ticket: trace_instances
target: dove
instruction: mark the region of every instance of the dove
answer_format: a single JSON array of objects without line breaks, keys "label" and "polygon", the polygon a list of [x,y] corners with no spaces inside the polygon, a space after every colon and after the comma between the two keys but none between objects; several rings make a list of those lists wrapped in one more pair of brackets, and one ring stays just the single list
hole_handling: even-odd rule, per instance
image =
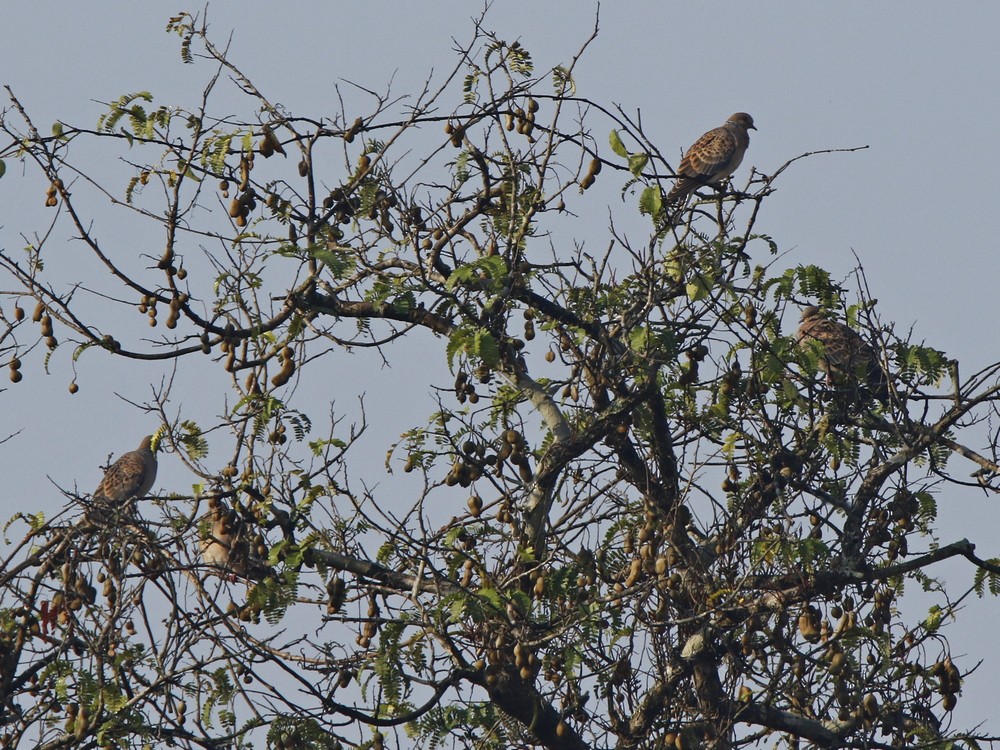
[{"label": "dove", "polygon": [[889,394],[887,380],[875,350],[862,336],[845,324],[828,319],[818,306],[808,306],[803,310],[800,323],[795,338],[799,347],[809,347],[815,342],[821,343],[820,369],[826,373],[828,386],[846,380],[863,384],[878,401],[886,404]]},{"label": "dove", "polygon": [[756,130],[752,117],[748,113],[738,112],[729,117],[725,124],[703,134],[686,152],[677,171],[677,179],[666,200],[668,205],[683,202],[699,187],[708,185],[720,187],[722,182],[734,172],[741,162],[749,144],[749,130]]},{"label": "dove", "polygon": [[93,500],[110,504],[118,504],[144,497],[149,491],[154,483],[157,471],[157,460],[151,448],[153,436],[149,435],[143,438],[138,448],[122,455],[108,468],[103,478],[93,494]]}]

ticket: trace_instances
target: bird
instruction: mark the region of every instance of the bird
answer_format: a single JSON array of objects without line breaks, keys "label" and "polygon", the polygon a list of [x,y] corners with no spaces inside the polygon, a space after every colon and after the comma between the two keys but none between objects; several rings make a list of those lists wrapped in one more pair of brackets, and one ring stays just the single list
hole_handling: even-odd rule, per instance
[{"label": "bird", "polygon": [[863,385],[873,397],[886,404],[889,394],[887,379],[875,350],[861,335],[846,325],[829,319],[820,307],[812,305],[803,309],[800,323],[795,337],[796,343],[800,348],[813,348],[816,342],[822,346],[818,363],[820,369],[825,372],[828,385],[846,382]]},{"label": "bird", "polygon": [[720,187],[722,182],[738,168],[749,145],[749,130],[756,130],[753,119],[748,113],[738,112],[730,116],[724,124],[705,133],[687,150],[678,167],[676,180],[666,199],[668,206],[685,200],[699,187],[710,185]]},{"label": "bird", "polygon": [[203,562],[209,567],[224,570],[233,581],[237,576],[258,579],[263,578],[268,571],[266,564],[251,553],[250,541],[248,537],[248,527],[236,511],[228,509],[225,505],[216,501],[210,501],[210,512],[202,519],[208,527],[207,535],[201,540],[201,554]]},{"label": "bird", "polygon": [[109,504],[120,504],[146,496],[155,481],[157,470],[157,461],[151,446],[154,435],[147,435],[142,440],[137,449],[123,454],[110,466],[92,496],[94,501]]}]

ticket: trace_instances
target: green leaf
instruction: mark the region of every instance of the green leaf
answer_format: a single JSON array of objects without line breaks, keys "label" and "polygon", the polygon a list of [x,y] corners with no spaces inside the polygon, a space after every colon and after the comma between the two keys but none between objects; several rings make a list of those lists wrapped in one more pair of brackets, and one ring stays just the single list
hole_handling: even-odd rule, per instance
[{"label": "green leaf", "polygon": [[484,587],[479,590],[479,596],[485,600],[495,608],[495,609],[500,610],[504,607],[496,589],[491,587]]},{"label": "green leaf", "polygon": [[707,298],[714,284],[714,278],[703,274],[697,274],[686,286],[686,292],[689,299],[694,302]]},{"label": "green leaf", "polygon": [[614,153],[623,158],[628,158],[629,154],[622,141],[617,131],[618,130],[610,130],[609,139],[610,145]]},{"label": "green leaf", "polygon": [[650,215],[654,217],[658,216],[662,210],[662,194],[659,186],[649,186],[641,192],[639,202],[639,208],[641,213]]},{"label": "green leaf", "polygon": [[685,271],[685,265],[679,255],[675,253],[671,253],[664,261],[664,273],[674,281],[679,282],[684,279]]},{"label": "green leaf", "polygon": [[53,135],[60,139],[63,136],[64,130],[63,124],[59,121],[55,121],[52,126],[52,131]]},{"label": "green leaf", "polygon": [[629,170],[634,176],[639,177],[646,166],[648,162],[648,155],[644,153],[635,153],[628,156]]}]

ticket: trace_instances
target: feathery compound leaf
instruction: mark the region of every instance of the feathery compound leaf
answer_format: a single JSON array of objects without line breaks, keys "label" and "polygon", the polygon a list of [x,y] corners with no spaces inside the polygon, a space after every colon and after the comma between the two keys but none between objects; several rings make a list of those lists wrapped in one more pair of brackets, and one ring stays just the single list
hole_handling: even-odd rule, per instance
[{"label": "feathery compound leaf", "polygon": [[108,113],[100,117],[97,124],[97,130],[101,132],[110,133],[114,131],[118,123],[122,117],[131,113],[133,101],[140,100],[149,103],[153,101],[153,97],[151,93],[146,91],[141,91],[128,94],[122,96],[110,105]]}]

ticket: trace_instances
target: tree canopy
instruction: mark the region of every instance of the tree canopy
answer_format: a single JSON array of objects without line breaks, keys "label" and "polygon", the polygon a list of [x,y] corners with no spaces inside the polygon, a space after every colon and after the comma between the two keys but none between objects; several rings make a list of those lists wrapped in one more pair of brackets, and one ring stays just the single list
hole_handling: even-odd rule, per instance
[{"label": "tree canopy", "polygon": [[[161,460],[181,461],[192,479],[187,487],[156,486],[153,498],[116,502],[67,490],[64,511],[53,517],[26,510],[10,521],[0,582],[0,734],[6,747],[358,748],[367,747],[727,748],[772,745],[860,748],[976,746],[994,740],[948,721],[970,663],[952,657],[945,631],[966,595],[998,593],[1000,562],[936,531],[940,498],[1000,489],[996,435],[981,434],[1000,403],[1000,362],[973,374],[882,318],[860,268],[845,282],[812,262],[788,266],[757,215],[769,196],[793,178],[797,154],[772,175],[752,170],[752,147],[733,184],[700,187],[683,205],[667,205],[675,162],[627,109],[578,94],[575,59],[542,69],[528,49],[490,34],[482,18],[450,72],[403,96],[362,87],[307,114],[289,111],[254,83],[189,13],[169,19],[184,63],[211,69],[210,83],[179,105],[144,91],[122,94],[96,123],[42,125],[8,88],[0,155],[29,187],[43,181],[52,224],[23,230],[27,248],[0,248],[6,295],[0,306],[0,349],[10,368],[9,398],[32,371],[73,372],[84,359],[163,368],[146,410],[160,425],[153,441]],[[341,358],[366,349],[404,376],[409,390],[367,393],[354,410],[336,375]],[[436,407],[418,424],[371,424],[365,401],[402,402],[415,394],[436,393]],[[171,379],[182,366],[219,388],[212,411],[188,407]],[[797,337],[800,312],[815,305],[833,333]],[[930,612],[914,614],[896,606],[907,586],[928,591]],[[580,215],[607,213],[606,235],[577,237]],[[936,571],[950,557],[965,560],[969,577],[946,586]],[[155,228],[162,244],[152,254],[132,243],[131,227]],[[243,112],[217,110],[220,89],[241,91]],[[623,199],[609,207],[589,189],[598,181],[612,184]],[[124,177],[104,177],[94,162],[110,152]],[[97,200],[114,204],[117,224],[93,219]],[[72,259],[53,246],[67,234],[75,240]]]}]

